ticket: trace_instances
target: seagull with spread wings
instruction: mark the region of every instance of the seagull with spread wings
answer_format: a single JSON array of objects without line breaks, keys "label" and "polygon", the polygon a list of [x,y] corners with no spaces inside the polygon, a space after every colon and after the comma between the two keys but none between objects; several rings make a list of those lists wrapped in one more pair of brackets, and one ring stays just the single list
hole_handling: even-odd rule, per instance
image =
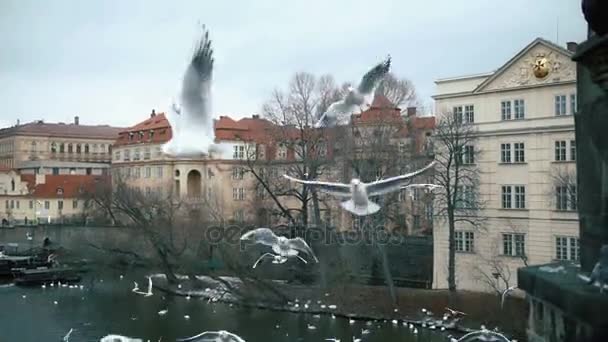
[{"label": "seagull with spread wings", "polygon": [[296,257],[305,263],[309,263],[305,259],[299,256],[301,252],[311,257],[315,262],[319,262],[313,251],[307,243],[302,238],[298,237],[291,239],[281,236],[277,236],[270,228],[257,228],[246,233],[241,236],[240,240],[245,241],[253,241],[254,243],[269,246],[272,248],[273,253],[265,253],[255,262],[253,268],[255,268],[262,258],[269,256],[273,257],[273,263],[280,264],[284,263],[289,257]]},{"label": "seagull with spread wings", "polygon": [[147,292],[143,292],[139,290],[138,285],[136,282],[135,285],[134,289],[132,289],[132,292],[142,295],[145,297],[148,297],[153,295],[152,291],[153,285],[152,280],[150,276],[148,276],[148,290]]},{"label": "seagull with spread wings", "polygon": [[204,332],[192,337],[182,339],[178,339],[175,341],[182,342],[194,342],[198,341],[221,342],[246,342],[241,337],[233,333],[223,330],[218,331],[210,331]]},{"label": "seagull with spread wings", "polygon": [[331,104],[315,125],[315,128],[326,127],[332,127],[336,125],[340,116],[351,114],[359,109],[363,105],[370,102],[374,95],[376,89],[380,82],[389,71],[391,63],[390,54],[385,60],[374,67],[365,74],[357,88],[349,87],[344,98]]},{"label": "seagull with spread wings", "polygon": [[213,66],[214,60],[209,31],[203,26],[203,35],[197,46],[184,75],[180,97],[180,104],[173,103],[171,108],[167,114],[167,118],[172,128],[172,139],[162,146],[163,153],[176,157],[191,157],[207,154],[211,151],[221,151],[223,145],[215,143],[215,135],[213,117],[211,111],[211,91]]},{"label": "seagull with spread wings", "polygon": [[321,191],[342,199],[347,199],[340,204],[344,209],[356,215],[361,216],[370,215],[375,213],[380,209],[379,205],[369,200],[369,196],[377,196],[400,190],[408,182],[415,176],[420,174],[435,166],[434,161],[425,167],[419,170],[406,174],[386,179],[383,179],[368,183],[365,183],[356,178],[351,180],[350,184],[324,182],[318,181],[309,181],[297,179],[286,175],[283,176],[292,181],[311,186]]}]

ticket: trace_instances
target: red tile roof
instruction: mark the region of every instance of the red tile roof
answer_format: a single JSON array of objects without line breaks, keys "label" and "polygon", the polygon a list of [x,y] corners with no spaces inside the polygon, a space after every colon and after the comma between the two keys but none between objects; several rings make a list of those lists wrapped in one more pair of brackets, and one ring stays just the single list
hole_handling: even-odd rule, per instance
[{"label": "red tile roof", "polygon": [[[87,192],[91,192],[95,190],[95,185],[101,182],[109,182],[109,177],[105,176],[89,175],[45,175],[45,184],[35,184],[36,175],[28,174],[22,174],[21,179],[26,182],[30,191],[30,195],[36,198],[75,198],[83,196]],[[59,194],[57,189],[61,189]]]},{"label": "red tile roof", "polygon": [[399,109],[385,96],[381,94],[375,94],[374,98],[370,107],[370,108],[383,109]]},{"label": "red tile roof", "polygon": [[[168,120],[163,112],[149,117],[149,118],[129,128],[120,131],[114,145],[128,145],[146,143],[156,143],[154,144],[164,143],[170,140],[172,136],[172,130]],[[151,139],[150,136],[150,131],[153,131]],[[143,131],[143,138],[139,133]],[[131,134],[133,138],[129,138]]]},{"label": "red tile roof", "polygon": [[37,121],[20,125],[2,129],[0,129],[0,137],[12,136],[15,135],[38,136],[51,137],[74,138],[84,138],[107,139],[114,140],[123,128],[108,126],[110,125],[77,125],[72,123],[68,124],[60,123],[45,123],[41,121]]}]

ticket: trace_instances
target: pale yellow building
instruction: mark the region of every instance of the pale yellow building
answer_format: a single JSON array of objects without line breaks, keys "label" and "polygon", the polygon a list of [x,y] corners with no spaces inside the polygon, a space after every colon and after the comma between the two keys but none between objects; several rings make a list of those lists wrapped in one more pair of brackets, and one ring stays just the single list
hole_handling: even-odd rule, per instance
[{"label": "pale yellow building", "polygon": [[[480,153],[475,161],[480,171],[479,196],[486,206],[479,215],[487,219],[483,229],[476,230],[464,225],[456,227],[456,280],[458,289],[480,291],[503,290],[505,286],[517,284],[517,268],[529,264],[540,264],[558,260],[579,261],[578,216],[576,210],[575,139],[573,114],[576,110],[576,64],[570,60],[575,44],[569,44],[567,49],[542,39],[536,39],[494,72],[483,74],[441,79],[436,81],[435,108],[439,120],[442,115],[458,115],[475,126],[477,138],[474,148]],[[434,288],[448,288],[448,230],[446,222],[436,222],[434,230]]]}]

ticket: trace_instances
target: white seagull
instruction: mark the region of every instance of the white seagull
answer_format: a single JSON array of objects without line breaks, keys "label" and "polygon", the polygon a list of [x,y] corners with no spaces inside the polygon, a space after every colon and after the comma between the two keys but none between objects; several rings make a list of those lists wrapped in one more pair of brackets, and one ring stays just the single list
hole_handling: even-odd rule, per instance
[{"label": "white seagull", "polygon": [[603,293],[604,287],[608,282],[608,245],[603,245],[600,250],[600,254],[598,262],[595,265],[589,278],[588,284],[594,284],[595,282],[599,282],[600,289],[600,293]]},{"label": "white seagull", "polygon": [[73,331],[72,327],[68,332],[63,338],[63,341],[65,342],[69,342],[70,337]]},{"label": "white seagull", "polygon": [[211,93],[212,75],[214,59],[208,30],[203,26],[203,33],[184,75],[180,97],[180,107],[174,103],[167,116],[172,129],[172,139],[162,146],[163,153],[176,157],[191,157],[209,153],[211,149],[216,150],[221,146],[214,144],[215,138],[214,125],[211,110]]},{"label": "white seagull", "polygon": [[505,308],[504,307],[504,304],[506,297],[508,294],[510,292],[518,288],[515,285],[510,287],[509,287],[502,292],[501,299],[501,309]]},{"label": "white seagull", "polygon": [[[270,228],[257,228],[246,233],[241,236],[240,240],[246,241],[251,240],[256,243],[265,245],[271,247],[274,254],[273,259],[274,257],[273,263],[284,263],[288,257],[297,257],[305,263],[308,262],[297,254],[304,253],[311,257],[315,262],[319,262],[313,251],[303,239],[299,237],[289,239],[283,236],[277,236]],[[260,260],[270,254],[272,257],[273,253],[266,253],[259,258],[255,263],[253,267],[255,268]]]},{"label": "white seagull", "polygon": [[146,292],[139,291],[138,286],[137,288],[137,283],[135,283],[135,287],[132,291],[135,293],[142,295],[145,297],[148,297],[153,295],[152,291],[153,283],[152,285],[152,280],[150,276],[148,276],[148,291]]},{"label": "white seagull", "polygon": [[327,110],[315,125],[315,128],[326,127],[332,127],[336,125],[341,116],[348,115],[360,110],[363,105],[370,103],[373,98],[376,88],[380,82],[389,71],[391,63],[390,54],[385,60],[374,67],[365,74],[357,88],[349,87],[347,92],[343,99],[331,104]]},{"label": "white seagull", "polygon": [[218,331],[212,331],[204,332],[192,337],[181,339],[177,339],[178,342],[183,341],[183,342],[190,341],[203,341],[226,342],[246,342],[242,338],[235,334],[224,330]]},{"label": "white seagull", "polygon": [[33,239],[33,237],[31,233],[29,232],[27,232],[26,235],[28,241],[32,241]]},{"label": "white seagull", "polygon": [[124,336],[111,334],[101,338],[99,342],[143,342],[143,340],[138,338],[132,338]]},{"label": "white seagull", "polygon": [[413,177],[426,171],[434,166],[434,161],[425,167],[419,170],[406,174],[390,178],[367,183],[362,182],[358,179],[352,179],[350,184],[300,180],[286,175],[283,176],[290,180],[317,188],[334,196],[348,200],[341,203],[341,206],[346,210],[358,216],[363,216],[376,213],[381,207],[376,203],[369,201],[369,196],[376,196],[396,191],[400,189]]}]

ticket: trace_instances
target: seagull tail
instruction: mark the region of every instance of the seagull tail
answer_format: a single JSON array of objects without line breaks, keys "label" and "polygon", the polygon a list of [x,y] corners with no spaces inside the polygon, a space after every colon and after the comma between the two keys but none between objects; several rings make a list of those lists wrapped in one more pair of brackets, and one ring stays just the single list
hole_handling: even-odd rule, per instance
[{"label": "seagull tail", "polygon": [[341,205],[344,209],[356,215],[360,216],[364,216],[374,214],[380,210],[380,206],[378,204],[368,201],[367,206],[356,206],[352,200],[347,200],[349,201],[342,202]]}]

